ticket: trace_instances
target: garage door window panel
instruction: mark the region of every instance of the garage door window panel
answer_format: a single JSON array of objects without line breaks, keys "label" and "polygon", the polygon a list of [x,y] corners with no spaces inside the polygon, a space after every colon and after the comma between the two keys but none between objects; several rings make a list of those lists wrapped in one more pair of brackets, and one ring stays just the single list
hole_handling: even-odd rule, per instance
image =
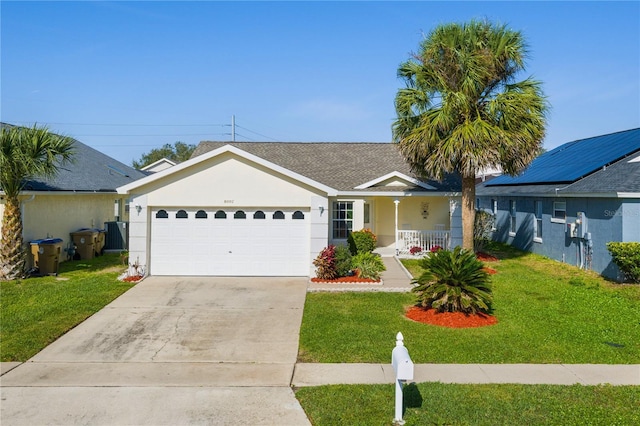
[{"label": "garage door window panel", "polygon": [[223,211],[221,210],[219,210],[215,213],[214,218],[217,219],[225,219],[227,218],[227,214]]},{"label": "garage door window panel", "polygon": [[266,217],[265,213],[262,211],[256,211],[253,216],[253,219],[265,219]]},{"label": "garage door window panel", "polygon": [[179,210],[176,214],[175,218],[176,217],[178,219],[187,219],[188,217],[188,213],[184,210]]},{"label": "garage door window panel", "polygon": [[208,214],[203,210],[200,210],[196,213],[195,218],[198,219],[204,219],[208,218]]},{"label": "garage door window panel", "polygon": [[160,210],[156,213],[155,217],[159,219],[168,219],[168,213],[164,210]]},{"label": "garage door window panel", "polygon": [[296,220],[300,220],[304,219],[304,213],[300,211],[295,211],[292,216],[293,219]]},{"label": "garage door window panel", "polygon": [[278,210],[273,213],[273,219],[276,220],[281,220],[285,219],[285,216],[283,212]]}]

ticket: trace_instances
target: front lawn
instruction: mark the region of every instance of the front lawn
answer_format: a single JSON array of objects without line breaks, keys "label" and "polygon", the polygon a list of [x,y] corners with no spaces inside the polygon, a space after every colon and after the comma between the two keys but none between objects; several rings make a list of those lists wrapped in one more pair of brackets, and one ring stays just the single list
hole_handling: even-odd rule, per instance
[{"label": "front lawn", "polygon": [[58,277],[41,277],[0,283],[0,361],[25,361],[72,328],[132,287],[133,283],[119,282],[116,277],[126,268],[120,264],[120,254],[109,254],[87,261],[74,261],[61,263]]},{"label": "front lawn", "polygon": [[[405,386],[403,391],[406,410],[403,417],[407,425],[558,425],[640,425],[640,412],[637,408],[637,402],[640,398],[640,386],[588,386],[526,385],[506,384],[474,385],[431,383],[419,383]],[[296,396],[314,426],[337,425],[391,425],[394,415],[394,385],[335,385],[296,389]]]},{"label": "front lawn", "polygon": [[[640,363],[640,286],[613,284],[594,274],[532,254],[527,254],[499,246],[493,246],[494,252],[503,259],[489,265],[499,272],[492,276],[494,287],[494,314],[498,319],[498,324],[487,327],[463,329],[452,329],[417,323],[404,318],[404,310],[414,304],[414,294],[380,293],[309,293],[307,297],[301,330],[299,360],[303,362],[339,363],[344,362],[389,363],[397,332],[401,331],[414,363],[596,363],[629,364]],[[420,273],[414,260],[404,263],[414,274]]]}]

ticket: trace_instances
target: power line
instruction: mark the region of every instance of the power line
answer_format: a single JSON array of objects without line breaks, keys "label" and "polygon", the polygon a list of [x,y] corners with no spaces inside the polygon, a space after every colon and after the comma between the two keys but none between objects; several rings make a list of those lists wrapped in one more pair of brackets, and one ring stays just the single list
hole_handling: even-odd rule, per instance
[{"label": "power line", "polygon": [[[243,126],[237,124],[235,121],[230,124],[158,124],[141,123],[137,124],[127,123],[85,123],[63,122],[48,122],[42,124],[51,125],[86,126],[109,127],[230,127],[239,128],[266,139],[276,142],[282,142],[280,140],[255,131]],[[207,133],[182,133],[178,134],[174,133],[168,134],[164,133],[150,134],[114,134],[110,133],[104,134],[74,134],[74,137],[163,137],[206,136],[232,136],[234,133]],[[234,134],[250,141],[256,141],[247,136],[236,133]],[[14,121],[14,123],[31,123],[31,121]],[[128,144],[128,146],[146,146],[144,145]]]},{"label": "power line", "polygon": [[189,133],[171,134],[167,134],[164,133],[160,134],[78,134],[73,137],[100,137],[104,136],[113,137],[155,137],[170,136],[174,137],[187,136],[199,136],[222,135],[228,135],[228,133]]},{"label": "power line", "polygon": [[[142,124],[120,123],[122,124],[114,123],[75,123],[53,122],[47,122],[42,124],[57,125],[65,125],[88,126],[118,127],[229,127],[231,124]],[[33,123],[33,121],[12,121],[15,123]]]},{"label": "power line", "polygon": [[237,127],[252,133],[267,139],[269,139],[276,142],[280,142],[279,140],[275,139],[257,132],[256,132],[244,127],[237,124],[236,123],[236,127]]}]

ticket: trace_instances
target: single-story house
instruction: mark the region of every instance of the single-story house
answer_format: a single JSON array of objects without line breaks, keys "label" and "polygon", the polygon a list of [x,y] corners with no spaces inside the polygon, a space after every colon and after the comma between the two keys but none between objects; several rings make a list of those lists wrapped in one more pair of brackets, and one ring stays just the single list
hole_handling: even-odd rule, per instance
[{"label": "single-story house", "polygon": [[308,276],[314,273],[312,262],[323,248],[331,244],[346,244],[349,233],[367,227],[378,235],[378,245],[401,254],[416,246],[426,250],[435,245],[448,246],[461,244],[460,179],[450,175],[441,182],[420,178],[414,175],[393,143],[323,143],[201,142],[189,160],[118,188],[120,194],[130,198],[131,207],[129,248],[131,261],[137,261],[148,275]]},{"label": "single-story house", "polygon": [[537,253],[553,259],[593,270],[611,279],[619,279],[619,272],[606,247],[607,243],[613,241],[625,242],[640,241],[640,128],[619,132],[566,143],[540,156],[521,174],[515,177],[504,175],[479,185],[476,190],[478,208],[492,213],[495,217],[495,229],[493,239],[511,244],[521,249]]},{"label": "single-story house", "polygon": [[[33,240],[47,238],[59,238],[63,240],[63,246],[66,250],[71,242],[70,233],[82,228],[93,228],[104,229],[105,222],[118,221],[125,222],[129,219],[126,204],[126,197],[117,193],[116,188],[141,178],[146,175],[74,139],[75,156],[73,162],[64,164],[59,170],[57,176],[51,179],[30,179],[20,195],[23,230],[23,241],[27,244]],[[4,193],[0,190],[0,218],[3,214],[5,201]],[[66,254],[62,253],[60,261],[66,260]]]}]

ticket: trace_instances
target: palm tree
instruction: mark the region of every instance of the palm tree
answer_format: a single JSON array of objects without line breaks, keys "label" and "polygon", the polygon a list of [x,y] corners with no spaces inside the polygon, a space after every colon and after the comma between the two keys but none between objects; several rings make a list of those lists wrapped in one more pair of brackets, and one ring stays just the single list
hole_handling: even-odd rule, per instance
[{"label": "palm tree", "polygon": [[4,193],[5,203],[2,221],[2,230],[0,242],[0,280],[11,280],[20,278],[24,275],[25,267],[25,252],[23,248],[22,235],[23,231],[19,195],[28,180],[35,177],[54,177],[60,164],[71,160],[74,152],[73,146],[74,140],[68,137],[53,134],[49,132],[47,128],[35,125],[31,128],[9,126],[0,128],[0,188]]},{"label": "palm tree", "polygon": [[536,157],[545,134],[548,105],[539,82],[529,78],[516,82],[516,75],[523,70],[527,49],[522,33],[487,22],[473,21],[465,24],[448,24],[437,27],[422,42],[418,53],[398,67],[398,77],[404,80],[406,87],[399,90],[395,99],[397,118],[393,125],[393,138],[415,172],[440,180],[448,173],[458,173],[462,179],[462,205],[463,247],[473,251],[473,233],[476,171],[488,167],[501,167],[505,173],[514,175],[520,172]]}]

